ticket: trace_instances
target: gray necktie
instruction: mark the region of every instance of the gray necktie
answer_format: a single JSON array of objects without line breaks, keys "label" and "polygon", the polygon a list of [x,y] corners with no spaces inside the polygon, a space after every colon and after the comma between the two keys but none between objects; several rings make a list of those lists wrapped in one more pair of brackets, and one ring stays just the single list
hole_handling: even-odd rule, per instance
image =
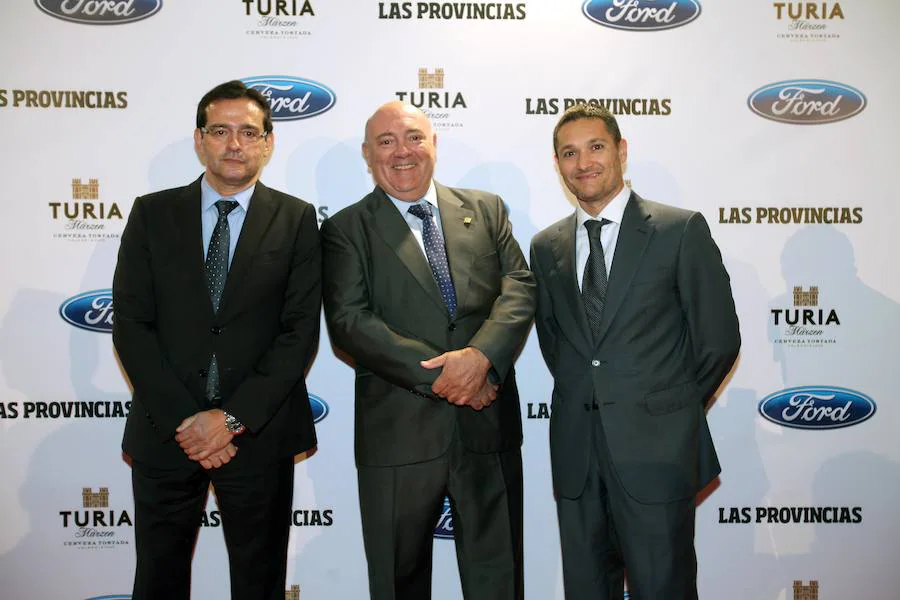
[{"label": "gray necktie", "polygon": [[410,205],[408,212],[422,220],[423,226],[422,234],[427,258],[444,303],[452,320],[456,316],[457,302],[455,288],[450,273],[449,266],[443,239],[434,221],[431,204],[426,203]]},{"label": "gray necktie", "polygon": [[598,341],[608,282],[604,253],[600,237],[603,226],[612,222],[604,218],[599,221],[595,220],[588,220],[583,224],[587,230],[590,246],[590,250],[583,277],[581,290],[586,314],[594,342]]},{"label": "gray necktie", "polygon": [[[208,291],[215,312],[217,313],[224,289],[229,266],[230,232],[227,218],[229,213],[239,205],[236,201],[223,199],[215,203],[218,213],[218,219],[214,228],[207,252],[205,267]],[[219,396],[219,371],[216,357],[214,352],[211,357],[207,377],[206,397],[211,403],[218,404]]]}]

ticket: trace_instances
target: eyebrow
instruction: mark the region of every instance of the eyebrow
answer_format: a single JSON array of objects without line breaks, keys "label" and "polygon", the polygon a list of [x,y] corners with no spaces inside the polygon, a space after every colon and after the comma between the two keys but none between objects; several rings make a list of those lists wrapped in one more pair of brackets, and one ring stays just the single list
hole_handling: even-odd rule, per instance
[{"label": "eyebrow", "polygon": [[[588,139],[585,144],[589,146],[598,143],[603,144],[607,144],[608,140],[601,138],[595,138]],[[561,152],[564,150],[572,149],[577,147],[581,144],[572,143],[568,143],[559,147],[559,151]]]},{"label": "eyebrow", "polygon": [[[387,138],[396,138],[397,136],[392,132],[384,132],[374,137],[375,141],[381,140]],[[416,128],[404,130],[403,135],[406,136],[413,134],[417,134],[425,136],[425,132],[423,130]]]},{"label": "eyebrow", "polygon": [[[231,125],[226,123],[208,123],[204,126],[207,128],[219,127],[220,128],[231,128]],[[241,124],[236,126],[236,129],[251,129],[260,130],[262,129],[252,124]]]}]

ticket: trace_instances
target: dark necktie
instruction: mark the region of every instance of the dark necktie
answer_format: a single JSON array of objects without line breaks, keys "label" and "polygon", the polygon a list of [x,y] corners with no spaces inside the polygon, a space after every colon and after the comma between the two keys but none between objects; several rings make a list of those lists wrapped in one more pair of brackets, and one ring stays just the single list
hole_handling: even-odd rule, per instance
[{"label": "dark necktie", "polygon": [[[237,207],[238,203],[232,200],[220,200],[215,203],[218,213],[218,219],[213,231],[207,252],[205,267],[208,291],[215,312],[217,313],[224,289],[229,266],[230,232],[227,218],[229,213]],[[207,377],[206,395],[208,400],[214,404],[218,404],[219,390],[219,371],[216,357],[214,353],[211,357]]]},{"label": "dark necktie", "polygon": [[603,226],[612,222],[606,219],[598,220],[587,220],[584,225],[588,233],[590,248],[588,259],[585,267],[582,284],[582,296],[588,321],[594,342],[598,341],[608,282],[608,278],[604,253],[601,241],[601,231]]},{"label": "dark necktie", "polygon": [[427,258],[435,280],[439,288],[443,300],[451,319],[455,318],[457,303],[455,290],[450,273],[449,266],[443,239],[434,220],[431,204],[426,203],[412,205],[408,208],[408,212],[422,220],[423,225],[422,234]]}]

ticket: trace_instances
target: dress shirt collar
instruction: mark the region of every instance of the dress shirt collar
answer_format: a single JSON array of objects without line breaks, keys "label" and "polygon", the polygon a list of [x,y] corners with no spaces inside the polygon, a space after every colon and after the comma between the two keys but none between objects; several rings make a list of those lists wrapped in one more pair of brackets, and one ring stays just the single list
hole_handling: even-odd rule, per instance
[{"label": "dress shirt collar", "polygon": [[599,220],[604,218],[613,223],[621,225],[626,205],[631,195],[631,191],[630,187],[626,185],[622,189],[601,211],[595,218],[591,216],[579,205],[576,206],[576,222],[577,230],[581,230],[586,221],[592,219]]},{"label": "dress shirt collar", "polygon": [[223,196],[213,189],[206,180],[205,173],[201,181],[201,211],[206,211],[213,207],[218,200],[225,198],[234,199],[245,212],[248,212],[250,200],[255,190],[255,183],[248,188],[232,196]]},{"label": "dress shirt collar", "polygon": [[[436,219],[439,212],[435,187],[433,179],[432,180],[423,198],[426,202],[432,206],[432,211]],[[421,201],[412,202],[400,200],[385,192],[388,197],[400,213],[405,218],[409,207],[414,204],[418,203]]]}]

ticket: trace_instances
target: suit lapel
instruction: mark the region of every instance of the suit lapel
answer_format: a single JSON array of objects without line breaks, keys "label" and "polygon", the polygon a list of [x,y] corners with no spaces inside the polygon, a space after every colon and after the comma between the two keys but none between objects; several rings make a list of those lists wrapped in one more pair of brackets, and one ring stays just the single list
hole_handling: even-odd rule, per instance
[{"label": "suit lapel", "polygon": [[275,204],[268,190],[261,182],[257,182],[249,206],[239,237],[234,256],[229,269],[219,310],[220,314],[227,309],[231,298],[240,287],[255,254],[269,226],[277,211]]},{"label": "suit lapel", "polygon": [[435,182],[443,236],[452,278],[457,297],[457,314],[462,313],[469,285],[472,269],[478,267],[472,264],[474,257],[471,252],[471,245],[469,241],[477,230],[485,225],[475,220],[475,212],[465,207],[460,198],[451,190]]},{"label": "suit lapel", "polygon": [[178,237],[183,247],[184,261],[183,265],[188,275],[189,285],[194,288],[193,292],[185,290],[189,293],[201,295],[206,298],[205,305],[212,311],[212,304],[207,287],[204,262],[204,250],[202,238],[200,177],[191,184],[185,188],[177,202],[172,205],[172,231],[179,231]]},{"label": "suit lapel", "polygon": [[564,298],[569,310],[556,311],[556,316],[561,328],[566,329],[566,337],[586,356],[590,356],[592,352],[592,342],[590,338],[590,332],[577,280],[575,256],[576,217],[574,213],[562,222],[551,241],[552,252],[556,263],[556,275],[560,283],[556,287]]},{"label": "suit lapel", "polygon": [[644,253],[653,235],[653,227],[646,220],[651,216],[640,197],[632,192],[625,209],[616,245],[609,281],[598,342],[598,347],[608,331],[609,327],[621,305],[635,273],[643,258]]},{"label": "suit lapel", "polygon": [[431,299],[446,312],[446,309],[428,262],[404,218],[381,189],[377,187],[373,193],[372,210],[375,228],[378,234],[389,247],[393,249],[399,259]]}]

